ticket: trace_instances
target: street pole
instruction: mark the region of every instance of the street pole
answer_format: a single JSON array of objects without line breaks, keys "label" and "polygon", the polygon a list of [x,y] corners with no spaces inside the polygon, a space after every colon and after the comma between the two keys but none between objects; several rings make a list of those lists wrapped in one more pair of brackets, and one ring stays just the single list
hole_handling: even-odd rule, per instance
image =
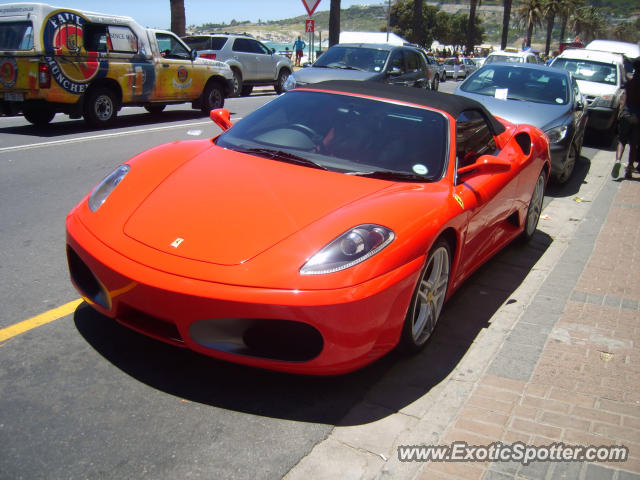
[{"label": "street pole", "polygon": [[391,0],[388,0],[388,12],[387,16],[386,35],[386,39],[387,43],[389,42],[389,38],[390,22],[390,16]]}]

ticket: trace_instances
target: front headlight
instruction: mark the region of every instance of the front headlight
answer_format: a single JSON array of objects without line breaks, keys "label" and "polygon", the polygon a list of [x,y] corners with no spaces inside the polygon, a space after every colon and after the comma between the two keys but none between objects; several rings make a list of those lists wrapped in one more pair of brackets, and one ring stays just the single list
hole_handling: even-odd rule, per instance
[{"label": "front headlight", "polygon": [[290,74],[283,84],[283,90],[288,91],[296,87],[296,80],[294,74]]},{"label": "front headlight", "polygon": [[310,275],[334,273],[351,267],[366,260],[381,251],[395,239],[394,231],[382,226],[373,224],[364,224],[353,228],[344,233],[310,258],[300,270],[301,275]]},{"label": "front headlight", "polygon": [[566,136],[568,130],[568,126],[563,126],[555,127],[545,131],[546,134],[549,138],[549,143],[554,144],[561,142]]},{"label": "front headlight", "polygon": [[591,105],[591,107],[596,107],[613,108],[615,103],[615,95],[603,95],[594,99],[594,100]]},{"label": "front headlight", "polygon": [[122,180],[130,170],[129,165],[123,164],[118,167],[111,173],[104,178],[92,191],[89,197],[88,204],[91,211],[95,212],[106,200],[111,193]]}]

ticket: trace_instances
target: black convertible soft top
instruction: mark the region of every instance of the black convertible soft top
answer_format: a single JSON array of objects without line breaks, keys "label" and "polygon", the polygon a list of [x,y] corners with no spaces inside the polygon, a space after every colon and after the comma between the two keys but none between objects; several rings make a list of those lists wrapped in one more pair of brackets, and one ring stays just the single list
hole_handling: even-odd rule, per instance
[{"label": "black convertible soft top", "polygon": [[478,110],[482,112],[496,135],[505,131],[504,125],[499,121],[479,102],[462,96],[417,88],[393,85],[377,82],[337,80],[333,81],[326,81],[300,87],[300,89],[307,89],[331,91],[371,96],[411,103],[418,105],[435,108],[448,113],[457,119],[461,112],[468,110]]}]

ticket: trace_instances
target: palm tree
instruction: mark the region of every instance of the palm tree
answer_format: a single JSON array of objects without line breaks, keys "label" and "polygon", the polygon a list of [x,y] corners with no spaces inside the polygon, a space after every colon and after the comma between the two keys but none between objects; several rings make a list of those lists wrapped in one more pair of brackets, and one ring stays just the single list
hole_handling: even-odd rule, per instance
[{"label": "palm tree", "polygon": [[565,36],[568,22],[572,15],[576,12],[578,8],[584,5],[584,0],[561,0],[561,7],[559,13],[561,20],[560,38],[560,42],[564,42],[566,40]]},{"label": "palm tree", "polygon": [[170,0],[171,22],[171,31],[180,36],[185,36],[185,31],[186,26],[185,11],[184,0]]},{"label": "palm tree", "polygon": [[552,33],[554,25],[556,15],[560,12],[562,0],[545,0],[542,7],[543,11],[547,21],[547,27],[545,49],[544,55],[548,56],[550,48],[551,40]]},{"label": "palm tree", "polygon": [[512,0],[504,0],[504,7],[502,29],[501,46],[501,50],[503,50],[507,47],[508,39],[509,25],[511,12]]},{"label": "palm tree", "polygon": [[591,6],[578,9],[574,14],[571,25],[575,31],[576,35],[583,35],[585,43],[595,38],[601,37],[608,30],[608,25],[606,21],[602,16],[599,9]]},{"label": "palm tree", "polygon": [[481,0],[470,0],[470,8],[467,32],[466,46],[465,46],[467,53],[473,52],[473,42],[475,26],[476,9],[481,5]]},{"label": "palm tree", "polygon": [[531,46],[531,41],[533,33],[535,27],[540,25],[543,18],[542,4],[542,0],[524,0],[517,11],[517,14],[521,25],[527,29],[526,40],[525,42],[526,46]]},{"label": "palm tree", "polygon": [[413,41],[414,43],[422,45],[423,35],[423,30],[422,26],[423,22],[423,0],[414,0],[413,23]]},{"label": "palm tree", "polygon": [[339,43],[340,29],[340,18],[341,0],[331,0],[330,4],[329,27],[329,47]]}]

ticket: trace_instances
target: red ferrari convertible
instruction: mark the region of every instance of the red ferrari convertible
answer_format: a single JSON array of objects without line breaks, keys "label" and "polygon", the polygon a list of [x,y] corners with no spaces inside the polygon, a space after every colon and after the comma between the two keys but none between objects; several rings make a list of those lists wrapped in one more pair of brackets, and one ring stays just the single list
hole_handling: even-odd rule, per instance
[{"label": "red ferrari convertible", "polygon": [[540,129],[496,119],[480,104],[470,99],[442,93],[363,82],[325,82],[287,92],[232,126],[226,110],[213,110],[210,116],[224,131],[213,139],[184,141],[163,145],[139,154],[110,173],[67,215],[67,259],[73,284],[94,309],[143,334],[217,358],[263,368],[307,374],[340,374],[364,366],[398,346],[412,352],[424,346],[435,327],[446,299],[476,268],[517,237],[530,238],[536,229],[550,168],[548,139]]}]

